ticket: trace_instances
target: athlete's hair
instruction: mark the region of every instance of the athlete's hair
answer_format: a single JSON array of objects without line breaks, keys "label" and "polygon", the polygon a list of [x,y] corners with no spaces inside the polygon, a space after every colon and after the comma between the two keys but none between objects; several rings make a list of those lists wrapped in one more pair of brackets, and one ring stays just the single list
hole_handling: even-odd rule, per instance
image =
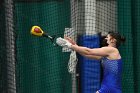
[{"label": "athlete's hair", "polygon": [[100,31],[98,34],[100,38],[100,47],[108,46],[107,40],[105,39],[106,37],[106,35],[102,35],[102,33]]}]

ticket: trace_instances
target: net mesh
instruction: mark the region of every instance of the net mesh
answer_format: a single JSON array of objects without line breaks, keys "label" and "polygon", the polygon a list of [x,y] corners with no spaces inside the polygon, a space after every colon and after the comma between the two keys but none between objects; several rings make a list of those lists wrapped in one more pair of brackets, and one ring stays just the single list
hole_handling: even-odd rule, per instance
[{"label": "net mesh", "polygon": [[[101,79],[101,72],[100,64],[93,63],[92,62],[93,67],[84,67],[82,62],[87,59],[82,58],[79,60],[77,67],[77,72],[79,75],[77,78],[76,74],[71,75],[68,71],[68,65],[70,54],[70,52],[62,52],[65,50],[60,47],[56,46],[55,47],[49,38],[39,37],[32,36],[30,33],[31,27],[35,25],[40,26],[45,32],[51,36],[58,37],[62,37],[66,34],[70,34],[65,32],[67,28],[70,31],[74,31],[74,40],[80,45],[84,45],[90,47],[99,47],[98,39],[99,39],[97,35],[100,31],[102,35],[106,35],[108,31],[117,31],[126,37],[126,43],[120,47],[120,51],[123,59],[123,75],[122,79],[123,93],[139,93],[140,91],[139,79],[140,75],[139,64],[139,29],[139,21],[140,9],[139,11],[140,1],[138,0],[79,0],[0,0],[0,64],[0,93],[16,93],[61,93],[94,93],[100,87]],[[93,74],[92,78],[96,77],[98,82],[94,82],[89,80],[86,82],[87,78],[84,77],[85,73],[84,71],[91,73],[93,69]],[[87,64],[92,63],[88,60]],[[11,18],[14,16],[13,21]],[[92,45],[91,42],[96,44]],[[92,68],[87,70],[87,68]],[[93,40],[93,36],[95,36]],[[82,61],[80,64],[80,60]],[[10,14],[15,13],[12,15]]]},{"label": "net mesh", "polygon": [[5,75],[6,66],[5,68],[6,64],[5,66],[6,56],[5,58],[6,54],[6,43],[5,45],[6,42],[5,37],[6,39],[5,35],[6,34],[2,32],[5,31],[5,22],[4,18],[5,20],[4,10],[4,6],[1,5],[5,2],[1,1],[0,2],[0,22],[1,20],[0,26],[1,30],[0,28],[0,89],[3,93],[5,91],[6,87],[3,86],[6,86],[6,80],[4,80],[6,77],[6,73]]},{"label": "net mesh", "polygon": [[14,29],[13,12],[13,1],[7,0],[3,0],[1,1],[0,2],[0,22],[1,20],[0,26],[1,30],[0,28],[0,55],[1,53],[0,58],[0,92],[3,93],[16,93],[16,86],[15,69],[15,64],[16,60],[15,55],[15,36]]},{"label": "net mesh", "polygon": [[63,2],[59,2],[56,0],[48,2],[47,0],[39,3],[35,2],[31,3],[26,2],[22,3],[17,2],[15,5],[17,13],[16,11],[16,26],[18,35],[17,40],[17,62],[18,60],[17,67],[18,71],[17,78],[18,86],[17,84],[18,92],[21,93],[32,93],[30,92],[39,93],[71,93],[71,77],[67,71],[67,65],[69,53],[63,53],[61,52],[62,48],[58,47],[53,46],[53,45],[49,39],[43,38],[33,37],[30,33],[30,29],[33,25],[37,25],[41,27],[44,31],[45,32],[52,36],[55,35],[58,37],[63,36],[63,32],[65,28],[70,26],[70,13],[69,4],[68,0],[66,0]]}]

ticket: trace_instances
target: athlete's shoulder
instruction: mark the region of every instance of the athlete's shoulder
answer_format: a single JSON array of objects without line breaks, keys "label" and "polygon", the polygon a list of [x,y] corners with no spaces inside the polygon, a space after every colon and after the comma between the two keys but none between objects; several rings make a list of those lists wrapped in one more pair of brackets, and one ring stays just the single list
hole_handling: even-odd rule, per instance
[{"label": "athlete's shoulder", "polygon": [[107,47],[100,47],[104,50],[110,52],[118,51],[118,49],[113,47],[105,46]]}]

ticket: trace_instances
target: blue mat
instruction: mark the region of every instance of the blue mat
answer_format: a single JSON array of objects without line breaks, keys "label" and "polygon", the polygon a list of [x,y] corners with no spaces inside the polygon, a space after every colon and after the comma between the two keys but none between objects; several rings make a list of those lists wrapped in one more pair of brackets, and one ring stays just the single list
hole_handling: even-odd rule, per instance
[{"label": "blue mat", "polygon": [[[100,66],[100,62],[98,60],[94,60],[88,59],[84,57],[79,55],[78,57],[79,61],[80,71],[80,84],[81,90],[80,90],[81,92],[79,93],[95,93],[100,87],[100,71],[101,73]],[[79,45],[91,48],[98,48],[100,45],[100,37],[97,35],[92,36],[90,35],[83,35],[79,37],[78,40]]]}]

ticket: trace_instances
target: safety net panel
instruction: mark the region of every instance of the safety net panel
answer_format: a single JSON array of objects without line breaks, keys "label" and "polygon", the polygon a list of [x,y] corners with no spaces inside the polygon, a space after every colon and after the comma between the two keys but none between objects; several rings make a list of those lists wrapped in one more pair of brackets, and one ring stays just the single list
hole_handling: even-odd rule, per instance
[{"label": "safety net panel", "polygon": [[65,27],[70,27],[70,4],[69,0],[28,0],[16,0],[15,3],[15,27],[17,34],[17,41],[16,39],[17,51],[17,92],[20,93],[71,93],[71,77],[69,73],[68,74],[67,66],[69,55],[69,53],[63,53],[61,47],[56,46],[49,38],[37,37],[30,34],[31,29],[33,26],[37,26],[41,28],[43,31],[51,36],[55,37],[54,41],[56,37],[63,37]]},{"label": "safety net panel", "polygon": [[6,80],[3,79],[6,77],[6,74],[3,73],[5,73],[4,70],[6,69],[4,65],[6,64],[4,63],[6,60],[6,51],[5,53],[6,50],[6,46],[5,41],[6,43],[5,36],[5,19],[4,15],[5,17],[4,10],[4,6],[2,6],[2,3],[4,2],[0,1],[0,22],[1,20],[0,25],[0,29],[1,27],[0,32],[0,55],[1,53],[0,58],[0,90],[2,90],[3,91],[7,88],[2,85],[6,85],[6,81],[5,83]]},{"label": "safety net panel", "polygon": [[9,0],[1,0],[0,3],[0,29],[1,27],[0,32],[0,92],[3,93],[16,93],[16,85],[15,68],[16,57],[15,50],[15,38],[14,27],[13,10],[13,1]]}]

